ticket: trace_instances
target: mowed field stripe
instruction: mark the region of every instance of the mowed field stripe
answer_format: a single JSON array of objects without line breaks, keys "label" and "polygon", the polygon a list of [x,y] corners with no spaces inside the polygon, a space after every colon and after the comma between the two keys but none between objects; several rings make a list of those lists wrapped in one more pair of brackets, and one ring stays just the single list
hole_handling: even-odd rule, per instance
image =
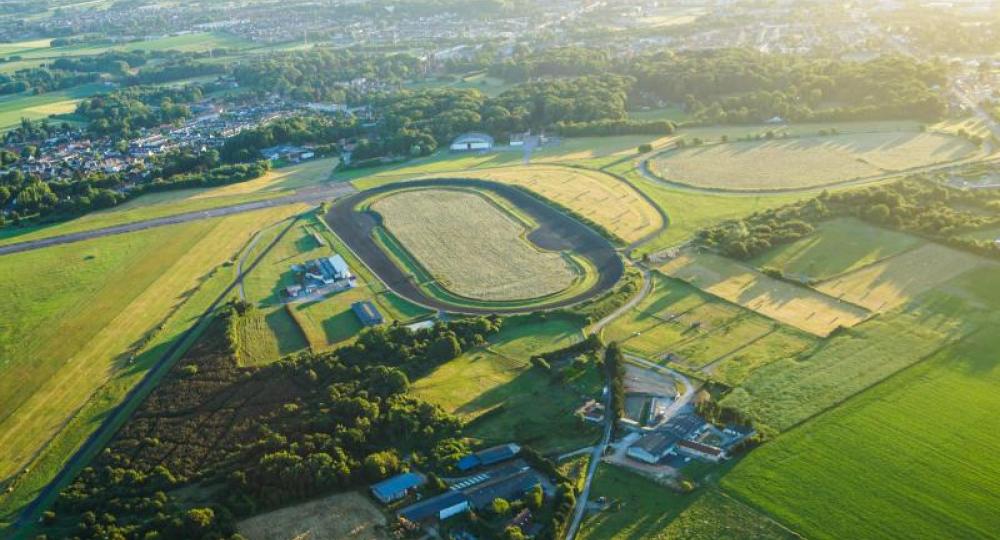
[{"label": "mowed field stripe", "polygon": [[[206,274],[223,263],[244,245],[251,234],[265,222],[274,221],[301,210],[301,207],[285,207],[261,212],[256,212],[170,229],[181,240],[157,248],[158,254],[170,256],[174,263],[164,269],[157,268],[155,261],[147,263],[154,268],[137,267],[130,269],[132,273],[153,272],[156,279],[122,309],[82,346],[69,340],[53,340],[62,343],[63,348],[75,350],[61,367],[0,425],[0,445],[5,451],[0,462],[0,478],[6,477],[25,463],[67,420],[70,415],[84,404],[92,393],[123,367],[121,355],[140,342],[171,310],[178,303],[186,299],[185,292],[195,287]],[[111,305],[100,309],[114,309]]]}]

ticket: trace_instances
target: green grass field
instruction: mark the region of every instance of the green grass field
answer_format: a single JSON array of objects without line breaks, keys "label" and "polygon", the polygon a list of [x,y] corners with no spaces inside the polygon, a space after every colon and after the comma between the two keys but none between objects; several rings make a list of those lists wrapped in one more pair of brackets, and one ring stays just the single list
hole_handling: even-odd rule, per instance
[{"label": "green grass field", "polygon": [[549,375],[530,365],[529,359],[531,355],[564,347],[582,338],[580,321],[560,317],[549,317],[543,320],[531,317],[508,320],[504,329],[486,348],[470,351],[413,382],[410,390],[417,396],[439,405],[468,422],[466,434],[492,445],[514,440],[545,452],[566,452],[592,443],[599,433],[593,426],[585,425],[573,415],[573,411],[585,402],[585,396],[597,396],[602,388],[601,378],[592,365],[582,371],[570,373],[563,383],[553,382]]},{"label": "green grass field", "polygon": [[992,451],[1000,445],[1000,434],[995,428],[995,413],[1000,405],[1000,371],[996,352],[1000,342],[995,331],[986,328],[968,339],[934,354],[931,358],[749,454],[723,481],[725,488],[811,538],[994,538],[1000,526],[996,495],[1000,490],[1000,464]]},{"label": "green grass field", "polygon": [[733,142],[671,151],[651,160],[651,167],[663,179],[705,188],[740,190],[799,189],[876,176],[933,164],[951,162],[972,156],[978,149],[963,139],[944,134],[911,132],[887,133],[860,133],[831,136],[744,142]]},{"label": "green grass field", "polygon": [[327,181],[336,163],[335,158],[308,161],[299,165],[272,170],[260,178],[242,183],[219,187],[161,192],[144,195],[111,209],[91,213],[72,220],[54,224],[19,228],[7,227],[0,230],[0,245],[32,240],[179,214],[268,199],[291,194],[294,190],[322,184]]},{"label": "green grass field", "polygon": [[[0,132],[18,126],[22,119],[38,120],[47,118],[51,115],[71,113],[75,110],[78,102],[85,98],[107,90],[102,84],[94,83],[63,90],[54,91],[38,95],[22,94],[13,94],[0,96]],[[62,121],[53,120],[58,123]]]},{"label": "green grass field", "polygon": [[667,535],[668,525],[697,499],[695,495],[680,495],[664,486],[620,468],[606,464],[600,464],[591,487],[591,498],[605,497],[613,505],[621,504],[621,509],[612,508],[587,518],[582,524],[578,537],[584,540],[626,540],[675,538]]},{"label": "green grass field", "polygon": [[458,295],[478,300],[495,301],[523,300],[553,295],[570,287],[578,278],[576,270],[560,253],[542,251],[524,239],[527,232],[524,225],[486,198],[473,192],[433,189],[392,193],[373,202],[371,208],[382,217],[384,227],[434,278],[441,286]]},{"label": "green grass field", "polygon": [[[0,359],[0,404],[0,444],[6,449],[0,461],[0,483],[12,480],[12,474],[30,460],[34,461],[30,474],[18,477],[14,492],[0,500],[0,522],[59,469],[63,461],[156,360],[175,338],[188,327],[215,296],[202,291],[220,291],[233,277],[233,267],[225,263],[245,246],[253,231],[288,214],[288,208],[269,210],[64,245],[4,257],[6,272],[0,293],[7,307],[0,321]],[[38,280],[39,269],[45,269],[47,279]]]},{"label": "green grass field", "polygon": [[852,218],[844,218],[822,223],[815,233],[796,242],[776,247],[754,258],[749,262],[759,268],[769,267],[781,271],[786,277],[804,282],[823,280],[859,269],[900,253],[921,243],[920,239],[901,233],[871,226]]}]

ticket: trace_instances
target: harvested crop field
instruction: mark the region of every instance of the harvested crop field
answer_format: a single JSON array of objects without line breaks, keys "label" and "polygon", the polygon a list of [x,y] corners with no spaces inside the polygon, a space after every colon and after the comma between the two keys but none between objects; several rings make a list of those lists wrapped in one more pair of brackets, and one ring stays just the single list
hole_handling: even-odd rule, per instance
[{"label": "harvested crop field", "polygon": [[395,192],[372,203],[372,209],[382,217],[384,226],[421,265],[428,270],[443,287],[457,295],[480,300],[503,301],[537,298],[557,293],[569,287],[577,275],[560,253],[542,251],[525,240],[526,229],[483,196],[470,192],[440,189]]},{"label": "harvested crop field", "polygon": [[970,156],[977,150],[974,145],[958,137],[934,133],[902,132],[882,132],[775,140],[726,143],[671,151],[651,160],[650,164],[653,171],[664,179],[706,188],[741,190],[793,189],[813,187],[962,159]]},{"label": "harvested crop field", "polygon": [[969,271],[981,267],[1000,268],[997,264],[977,256],[936,244],[927,244],[919,248],[845,275],[817,284],[816,289],[826,294],[874,311],[885,311],[904,304],[913,298]]},{"label": "harvested crop field", "polygon": [[664,224],[662,216],[658,210],[630,185],[602,172],[565,167],[539,165],[476,170],[471,170],[461,173],[462,177],[485,179],[523,187],[570,210],[576,214],[596,223],[627,243],[635,242],[659,230]]},{"label": "harvested crop field", "polygon": [[249,540],[318,540],[332,538],[350,538],[360,540],[385,540],[391,537],[385,528],[386,518],[368,499],[356,492],[336,495],[259,515],[242,521],[237,524],[237,531]]},{"label": "harvested crop field", "polygon": [[865,309],[843,302],[812,290],[772,278],[729,259],[709,253],[697,253],[688,251],[662,265],[659,270],[669,276],[682,280],[707,292],[781,322],[818,336],[826,336],[840,326],[851,327],[866,319],[869,314]]}]

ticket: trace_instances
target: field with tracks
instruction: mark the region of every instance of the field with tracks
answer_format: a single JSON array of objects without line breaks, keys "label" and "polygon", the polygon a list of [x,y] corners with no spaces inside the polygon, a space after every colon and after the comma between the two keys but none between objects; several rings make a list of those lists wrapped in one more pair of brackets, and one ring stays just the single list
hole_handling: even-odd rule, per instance
[{"label": "field with tracks", "polygon": [[524,224],[516,222],[504,211],[483,196],[470,192],[437,189],[399,192],[384,197],[372,203],[372,209],[382,217],[385,228],[446,289],[458,295],[479,300],[496,301],[524,300],[552,295],[569,288],[577,278],[576,271],[561,254],[541,251],[524,238],[526,231]]},{"label": "field with tracks", "polygon": [[659,270],[668,275],[686,282],[714,295],[801,330],[820,336],[826,336],[839,327],[851,327],[866,319],[869,313],[865,310],[803,287],[797,286],[765,275],[749,267],[718,255],[688,251],[662,265]]},{"label": "field with tracks", "polygon": [[249,540],[289,540],[298,539],[305,540],[329,538],[351,538],[359,540],[388,540],[391,536],[386,528],[387,520],[377,507],[365,496],[355,492],[348,492],[266,513],[241,521],[237,525],[238,532]]},{"label": "field with tracks", "polygon": [[973,337],[933,355],[930,359],[751,453],[722,482],[739,497],[768,512],[810,538],[992,538],[1000,528],[1000,515],[996,511],[996,495],[1000,490],[1000,463],[992,452],[1000,443],[1000,434],[993,427],[1000,402],[1000,366],[996,361],[997,335],[986,328]]},{"label": "field with tracks", "polygon": [[885,132],[774,140],[724,143],[667,152],[651,161],[651,167],[661,178],[704,188],[743,190],[798,189],[875,176],[922,166],[959,160],[973,155],[977,148],[967,141],[953,136],[933,133]]}]

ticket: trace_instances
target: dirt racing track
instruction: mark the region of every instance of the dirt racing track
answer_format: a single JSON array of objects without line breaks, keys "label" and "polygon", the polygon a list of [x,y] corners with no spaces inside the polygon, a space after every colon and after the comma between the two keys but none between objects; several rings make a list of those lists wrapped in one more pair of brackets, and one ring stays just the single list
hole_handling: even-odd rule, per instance
[{"label": "dirt racing track", "polygon": [[[340,199],[332,207],[325,217],[326,222],[347,245],[393,292],[414,303],[437,310],[467,314],[510,314],[567,307],[597,296],[613,287],[623,275],[624,267],[621,258],[609,241],[582,223],[560,212],[539,199],[514,187],[489,181],[453,178],[443,178],[401,182],[385,185]],[[574,296],[528,307],[495,307],[457,306],[426,294],[409,273],[397,266],[372,237],[373,231],[378,225],[378,217],[369,213],[354,211],[360,204],[371,197],[400,189],[429,188],[434,187],[464,187],[489,191],[504,198],[537,223],[538,227],[527,235],[528,240],[540,248],[551,251],[571,251],[588,260],[599,272],[598,278],[590,288]]]}]

